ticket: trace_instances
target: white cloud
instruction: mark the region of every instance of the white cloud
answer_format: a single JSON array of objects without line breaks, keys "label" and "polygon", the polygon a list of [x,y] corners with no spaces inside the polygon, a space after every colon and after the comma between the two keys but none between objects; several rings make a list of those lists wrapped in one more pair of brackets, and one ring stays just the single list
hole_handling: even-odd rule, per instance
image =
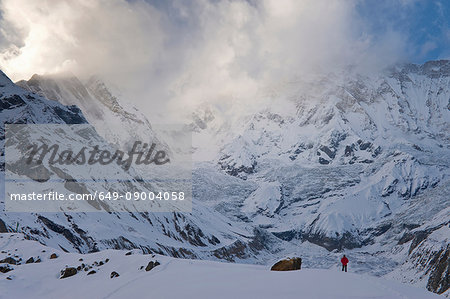
[{"label": "white cloud", "polygon": [[171,107],[188,107],[204,101],[221,101],[232,98],[246,99],[255,98],[257,90],[275,81],[313,72],[329,72],[351,64],[363,67],[378,67],[395,61],[404,49],[404,39],[393,30],[375,42],[370,34],[364,31],[364,25],[355,12],[356,0],[341,1],[335,0],[316,0],[210,1],[206,0],[192,1],[164,2],[165,7],[158,9],[144,1],[102,0],[33,1],[19,0],[3,0],[0,7],[2,14],[0,37],[0,67],[15,80],[28,78],[35,73],[51,73],[69,70],[80,76],[98,74],[114,82],[134,96],[137,103],[151,111],[155,104],[167,104]]},{"label": "white cloud", "polygon": [[150,63],[161,46],[163,38],[159,29],[159,13],[149,5],[142,2],[137,2],[132,5],[124,1],[42,1],[6,0],[1,2],[1,8],[3,16],[3,23],[7,26],[5,30],[20,32],[21,40],[15,40],[9,37],[11,44],[4,46],[3,53],[11,53],[12,49],[16,55],[0,55],[1,66],[11,76],[15,79],[23,79],[35,73],[57,72],[69,69],[82,74],[99,70],[110,72],[120,69],[125,72],[136,68],[141,64],[146,64]]},{"label": "white cloud", "polygon": [[426,41],[421,47],[419,56],[423,57],[431,51],[437,48],[437,46],[436,42],[432,41]]}]

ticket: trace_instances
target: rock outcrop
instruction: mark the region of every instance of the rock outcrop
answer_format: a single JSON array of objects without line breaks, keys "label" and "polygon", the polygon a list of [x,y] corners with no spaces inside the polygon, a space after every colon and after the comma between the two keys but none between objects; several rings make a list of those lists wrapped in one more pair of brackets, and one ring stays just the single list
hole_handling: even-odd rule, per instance
[{"label": "rock outcrop", "polygon": [[302,259],[298,257],[293,257],[295,258],[290,258],[281,260],[276,263],[272,266],[271,271],[286,271],[299,270],[301,269]]}]

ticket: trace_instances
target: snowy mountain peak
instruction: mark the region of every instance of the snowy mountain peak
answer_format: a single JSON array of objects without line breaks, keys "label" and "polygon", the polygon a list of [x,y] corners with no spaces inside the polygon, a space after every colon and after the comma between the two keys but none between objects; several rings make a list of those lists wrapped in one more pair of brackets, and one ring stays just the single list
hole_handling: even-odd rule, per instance
[{"label": "snowy mountain peak", "polygon": [[424,75],[430,78],[446,77],[450,76],[450,60],[437,60],[435,61],[428,61],[421,65],[413,64],[408,64],[404,66],[401,70],[402,73],[415,73],[420,75]]},{"label": "snowy mountain peak", "polygon": [[0,87],[4,87],[9,85],[13,85],[13,82],[7,77],[5,73],[3,73],[0,69]]},{"label": "snowy mountain peak", "polygon": [[92,77],[84,83],[72,74],[66,72],[66,74],[46,76],[40,75],[34,75],[30,80],[17,82],[18,85],[28,90],[41,95],[49,99],[54,100],[66,105],[77,105],[83,112],[89,122],[96,127],[96,129],[102,137],[121,148],[128,150],[137,140],[145,142],[149,142],[152,140],[159,142],[147,118],[134,107],[127,103],[119,102],[119,100],[109,89],[103,81],[96,77]]}]

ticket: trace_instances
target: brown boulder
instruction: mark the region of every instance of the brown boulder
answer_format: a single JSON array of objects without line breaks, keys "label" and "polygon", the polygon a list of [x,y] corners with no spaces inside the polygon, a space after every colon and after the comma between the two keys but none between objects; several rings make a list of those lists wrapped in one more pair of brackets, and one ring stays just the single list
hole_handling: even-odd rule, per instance
[{"label": "brown boulder", "polygon": [[55,259],[59,256],[55,253],[53,253],[50,255],[50,259]]},{"label": "brown boulder", "polygon": [[283,271],[300,270],[301,268],[302,259],[298,257],[293,257],[295,258],[290,258],[282,260],[281,260],[276,263],[271,267],[271,271]]},{"label": "brown boulder", "polygon": [[15,258],[9,257],[4,258],[6,259],[0,260],[0,263],[5,263],[15,265],[19,263],[14,259]]},{"label": "brown boulder", "polygon": [[153,269],[155,267],[161,264],[157,261],[153,262],[154,261],[150,261],[147,266],[146,265],[145,271],[149,271]]},{"label": "brown boulder", "polygon": [[35,258],[31,257],[25,262],[26,264],[33,263],[34,263],[34,259]]},{"label": "brown boulder", "polygon": [[13,268],[7,264],[3,264],[5,265],[0,265],[0,272],[2,273],[6,273],[15,269]]},{"label": "brown boulder", "polygon": [[68,267],[61,271],[61,275],[60,279],[61,279],[73,276],[77,274],[77,269],[73,267]]}]

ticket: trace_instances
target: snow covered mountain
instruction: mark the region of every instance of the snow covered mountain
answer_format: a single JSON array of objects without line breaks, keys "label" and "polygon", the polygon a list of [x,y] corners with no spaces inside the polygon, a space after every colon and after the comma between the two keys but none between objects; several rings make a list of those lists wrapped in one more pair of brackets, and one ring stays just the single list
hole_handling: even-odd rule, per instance
[{"label": "snow covered mountain", "polygon": [[[45,244],[85,252],[106,248],[140,248],[169,255],[235,261],[269,263],[278,257],[293,254],[300,255],[311,267],[332,268],[344,250],[349,259],[352,271],[388,277],[414,284],[434,292],[448,294],[450,211],[449,165],[450,153],[450,61],[432,61],[421,65],[398,65],[379,74],[363,75],[351,71],[319,77],[301,78],[275,85],[271,89],[262,91],[259,105],[248,110],[241,109],[242,103],[230,104],[226,111],[211,104],[200,106],[185,129],[193,134],[193,155],[196,162],[193,173],[193,212],[189,214],[120,214],[120,221],[115,214],[73,214],[70,219],[54,214],[54,231],[34,238]],[[120,99],[111,100],[110,92],[89,81],[83,84],[76,78],[66,79],[35,76],[30,80],[18,84],[62,103],[78,105],[99,134],[111,143],[127,144],[126,132],[135,131],[152,136],[152,130],[145,118],[132,110],[112,107],[123,106]],[[64,239],[65,229],[77,237],[80,225],[90,238],[78,247]],[[24,214],[20,222],[39,231],[48,231],[44,223]],[[112,124],[124,121],[123,132],[106,132],[105,123]],[[114,241],[104,241],[106,229],[89,229],[88,223],[103,223]],[[18,219],[6,214],[0,216],[9,228],[13,228]],[[186,240],[177,222],[184,220],[184,229],[190,233]],[[24,224],[20,226],[27,236],[33,236]],[[95,249],[87,246],[97,243]]]},{"label": "snow covered mountain", "polygon": [[[448,240],[450,215],[449,165],[450,153],[450,61],[432,61],[421,65],[401,65],[371,76],[354,74],[350,71],[317,78],[304,78],[276,86],[262,98],[259,110],[248,113],[232,121],[221,119],[211,106],[200,107],[197,116],[208,115],[202,127],[197,126],[194,135],[195,146],[201,149],[203,140],[217,140],[213,148],[220,148],[214,159],[215,168],[222,169],[221,175],[213,176],[204,164],[196,172],[199,199],[232,219],[239,219],[260,227],[281,239],[294,243],[311,242],[329,250],[376,256],[389,266],[373,265],[374,274],[383,275],[398,265],[409,270],[403,274],[401,279],[415,282],[433,291],[442,292],[449,288]],[[208,195],[212,192],[205,186],[214,186],[215,181],[220,181],[222,190],[232,190],[233,196]],[[241,185],[235,188],[230,177],[240,178]]]},{"label": "snow covered mountain", "polygon": [[126,150],[137,140],[144,141],[151,140],[155,141],[156,135],[151,126],[147,118],[133,106],[125,101],[119,100],[99,78],[94,76],[83,82],[73,75],[69,73],[43,76],[35,74],[27,81],[23,80],[15,83],[25,89],[43,96],[48,99],[60,102],[65,105],[75,105],[80,108],[89,123],[93,125],[101,136],[111,143],[116,145]]},{"label": "snow covered mountain", "polygon": [[[93,252],[106,248],[127,249],[137,248],[145,252],[156,252],[173,256],[197,258],[221,258],[215,251],[225,254],[230,243],[235,242],[246,244],[252,241],[251,235],[237,226],[233,227],[228,220],[218,213],[202,206],[194,206],[193,213],[167,212],[151,213],[133,210],[133,205],[122,206],[123,209],[116,210],[117,204],[98,201],[82,203],[86,209],[93,212],[54,212],[33,213],[19,212],[5,212],[6,195],[5,190],[5,124],[88,124],[83,114],[77,106],[65,106],[56,101],[52,101],[17,86],[8,79],[5,74],[0,73],[0,96],[1,104],[0,115],[2,122],[1,135],[1,191],[0,232],[11,231],[19,231],[29,238],[66,251]],[[115,190],[119,192],[152,191],[155,186],[140,179],[141,175],[132,168],[126,170],[116,164],[112,163],[101,167],[84,165],[81,172],[70,165],[60,165],[54,166],[45,161],[38,170],[39,177],[33,177],[33,172],[18,172],[14,174],[27,179],[32,179],[37,193],[57,188],[66,191],[81,193],[105,192]],[[70,140],[71,147],[83,146],[92,141],[106,147],[113,146],[99,136],[94,128],[88,126],[80,131],[56,133],[52,132],[39,132],[51,144]],[[29,135],[18,135],[8,140],[11,146],[20,150]],[[85,180],[88,173],[96,173],[92,180]],[[113,174],[122,180],[110,182]],[[63,181],[58,186],[52,185],[54,180]],[[19,179],[16,187],[21,188]],[[16,168],[17,172],[24,168]],[[9,180],[8,184],[15,184]]]},{"label": "snow covered mountain", "polygon": [[[315,241],[331,250],[359,246],[370,241],[363,231],[377,226],[382,219],[390,218],[418,196],[436,188],[446,189],[449,174],[450,108],[450,64],[447,60],[418,66],[408,65],[381,76],[372,78],[359,76],[342,79],[325,78],[308,89],[304,88],[305,82],[293,82],[279,91],[287,100],[280,99],[275,104],[239,121],[241,129],[230,139],[226,140],[216,158],[216,163],[228,174],[259,185],[252,194],[241,199],[242,214],[263,225],[269,222],[272,231],[283,233],[291,230],[316,236]],[[338,242],[325,241],[320,238],[330,238]],[[443,209],[449,203],[443,199]],[[210,135],[222,134],[219,130]],[[446,197],[446,191],[441,191],[442,196]],[[351,238],[345,237],[345,233],[350,233]]]}]

